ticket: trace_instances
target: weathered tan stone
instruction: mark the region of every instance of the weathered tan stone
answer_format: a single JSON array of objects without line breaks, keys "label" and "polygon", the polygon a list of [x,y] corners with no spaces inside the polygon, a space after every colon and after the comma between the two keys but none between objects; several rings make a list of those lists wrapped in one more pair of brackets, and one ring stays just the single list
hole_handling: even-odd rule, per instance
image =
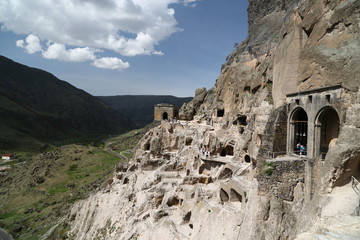
[{"label": "weathered tan stone", "polygon": [[[359,76],[359,37],[360,1],[322,0],[285,1],[249,0],[249,36],[228,58],[214,87],[207,91],[203,89],[196,90],[195,98],[180,109],[180,118],[186,120],[176,124],[163,121],[161,125],[149,131],[139,143],[131,163],[129,169],[118,168],[122,176],[114,177],[110,187],[74,205],[70,214],[76,218],[70,224],[70,234],[75,239],[229,239],[311,239],[315,236],[327,237],[334,233],[341,239],[358,236],[358,218],[349,216],[358,206],[359,198],[348,186],[352,175],[359,180],[360,148],[359,112],[360,107]],[[290,116],[302,107],[308,114],[309,128],[313,132],[308,156],[286,156],[286,138],[291,135],[290,121],[294,119]],[[314,131],[323,121],[318,120],[323,110],[332,107],[339,114],[337,142],[326,139],[325,144],[331,143],[324,160],[315,149],[320,138]],[[314,98],[312,104],[304,91],[339,84],[343,86],[315,93],[311,92]],[[163,119],[164,108],[157,115],[156,119]],[[339,205],[345,198],[348,203],[346,207]],[[267,161],[273,157],[279,156],[275,160]],[[294,94],[285,98],[288,93]]]},{"label": "weathered tan stone", "polygon": [[300,55],[301,51],[307,40],[307,36],[300,26],[298,26],[292,31],[286,35],[277,48],[275,54],[274,63],[273,82],[273,86],[272,93],[275,107],[279,107],[285,103],[286,94],[292,93],[297,91],[297,85],[299,73],[300,61]]},{"label": "weathered tan stone", "polygon": [[177,117],[176,111],[176,107],[174,105],[170,104],[158,104],[154,106],[154,119],[155,121],[159,121],[173,119]]}]

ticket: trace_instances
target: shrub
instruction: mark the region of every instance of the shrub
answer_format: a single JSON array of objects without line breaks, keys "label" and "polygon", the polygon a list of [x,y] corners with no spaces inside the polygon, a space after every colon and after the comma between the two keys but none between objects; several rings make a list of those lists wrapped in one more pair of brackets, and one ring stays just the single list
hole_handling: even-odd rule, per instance
[{"label": "shrub", "polygon": [[75,171],[78,167],[78,165],[77,164],[74,164],[70,165],[68,170],[71,171]]},{"label": "shrub", "polygon": [[262,169],[262,174],[266,174],[268,176],[272,175],[273,171],[275,167],[275,166],[274,162],[271,162],[265,161],[263,166]]}]

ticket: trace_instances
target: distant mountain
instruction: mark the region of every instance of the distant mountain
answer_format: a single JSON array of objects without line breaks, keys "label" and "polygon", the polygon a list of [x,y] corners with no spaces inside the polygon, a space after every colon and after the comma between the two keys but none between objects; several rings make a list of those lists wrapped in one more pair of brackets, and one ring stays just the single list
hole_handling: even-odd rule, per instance
[{"label": "distant mountain", "polygon": [[134,124],[122,114],[111,108],[99,99],[79,89],[64,81],[60,80],[53,75],[40,69],[31,68],[13,61],[0,55],[0,150],[14,148],[25,149],[37,148],[48,143],[54,143],[66,141],[85,141],[97,136],[119,133],[134,127]]},{"label": "distant mountain", "polygon": [[179,108],[181,107],[183,103],[188,102],[193,98],[191,97],[182,97],[182,98],[166,95],[122,95],[120,96],[99,96],[99,98],[108,104],[113,108],[117,110],[122,113],[133,121],[138,127],[142,127],[152,122],[154,117],[154,105],[160,103],[168,103],[173,104]]}]

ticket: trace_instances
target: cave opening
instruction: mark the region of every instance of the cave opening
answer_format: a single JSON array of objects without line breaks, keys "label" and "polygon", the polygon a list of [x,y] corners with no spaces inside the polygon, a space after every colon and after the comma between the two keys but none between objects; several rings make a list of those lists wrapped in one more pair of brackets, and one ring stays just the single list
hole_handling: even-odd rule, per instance
[{"label": "cave opening", "polygon": [[218,178],[218,179],[222,179],[231,178],[231,177],[233,173],[233,171],[231,169],[227,168],[225,168],[221,173]]},{"label": "cave opening", "polygon": [[230,145],[228,145],[228,147],[227,145],[225,149],[226,151],[226,155],[233,156],[234,154],[234,147]]},{"label": "cave opening", "polygon": [[230,201],[233,202],[242,202],[242,195],[238,193],[238,192],[233,189],[229,190],[231,191],[230,196]]},{"label": "cave opening", "polygon": [[217,112],[217,117],[223,117],[225,112],[224,109],[218,109]]},{"label": "cave opening", "polygon": [[251,162],[251,158],[247,153],[244,157],[244,161],[247,163],[250,163]]},{"label": "cave opening", "polygon": [[226,149],[225,148],[221,150],[220,155],[221,157],[225,157],[226,155]]},{"label": "cave opening", "polygon": [[227,192],[223,189],[221,189],[220,192],[220,198],[222,203],[230,201],[229,200],[229,196]]},{"label": "cave opening", "polygon": [[190,146],[192,143],[193,139],[191,138],[186,138],[185,144],[186,146]]}]

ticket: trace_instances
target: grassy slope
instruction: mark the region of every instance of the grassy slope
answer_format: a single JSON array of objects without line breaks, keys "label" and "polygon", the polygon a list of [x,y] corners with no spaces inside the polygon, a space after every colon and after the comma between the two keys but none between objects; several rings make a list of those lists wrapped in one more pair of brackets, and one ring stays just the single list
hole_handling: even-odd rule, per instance
[{"label": "grassy slope", "polygon": [[[92,191],[96,191],[112,174],[115,165],[119,163],[120,159],[111,155],[99,148],[76,145],[69,145],[60,147],[46,153],[30,157],[28,153],[21,153],[20,160],[12,163],[13,171],[5,177],[0,178],[0,227],[8,230],[17,239],[38,239],[62,217],[66,214],[68,209],[71,204],[80,199],[84,199]],[[112,138],[106,141],[105,145],[112,148],[115,152],[121,152],[129,158],[132,156],[131,152],[125,150],[132,150],[148,130],[157,124],[153,123],[145,128],[134,130]],[[61,227],[53,235],[53,239],[59,239],[62,233],[67,228]]]},{"label": "grassy slope", "polygon": [[8,175],[0,180],[0,204],[0,226],[8,230],[15,238],[22,239],[39,239],[39,236],[43,234],[62,216],[64,216],[69,206],[77,200],[85,198],[92,191],[96,190],[107,178],[111,176],[114,167],[120,160],[113,156],[98,148],[75,145],[67,145],[46,153],[38,155],[29,160],[15,164],[12,172]]}]

